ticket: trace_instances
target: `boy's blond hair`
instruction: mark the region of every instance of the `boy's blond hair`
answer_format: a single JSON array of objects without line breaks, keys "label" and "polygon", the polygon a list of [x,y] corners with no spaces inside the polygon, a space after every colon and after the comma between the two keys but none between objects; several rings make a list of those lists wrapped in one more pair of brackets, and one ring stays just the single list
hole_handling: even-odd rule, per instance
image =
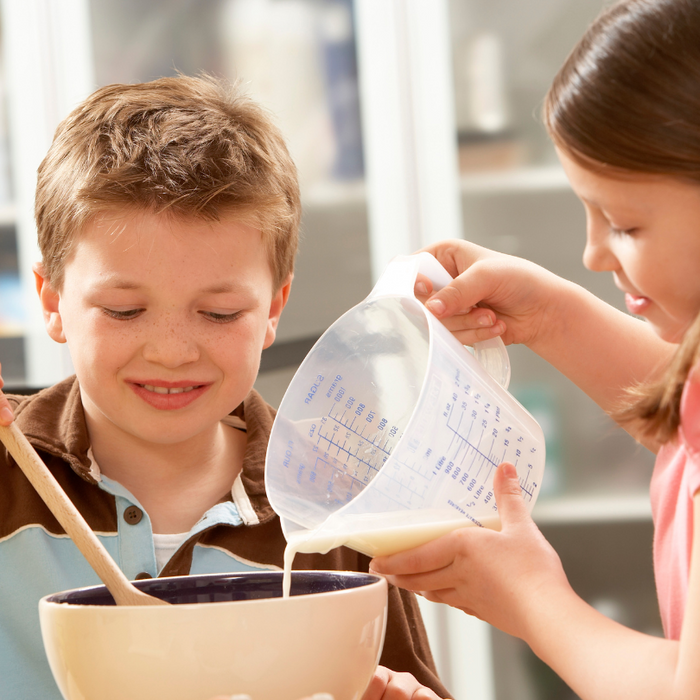
[{"label": "boy's blond hair", "polygon": [[38,170],[35,209],[38,237],[46,276],[54,290],[61,290],[65,264],[84,226],[101,213],[142,209],[214,220],[229,213],[261,229],[277,289],[292,272],[298,244],[300,206],[297,173],[281,135],[267,114],[236,87],[210,76],[190,77],[180,75],[139,84],[106,86],[96,91],[60,123],[49,151]]}]

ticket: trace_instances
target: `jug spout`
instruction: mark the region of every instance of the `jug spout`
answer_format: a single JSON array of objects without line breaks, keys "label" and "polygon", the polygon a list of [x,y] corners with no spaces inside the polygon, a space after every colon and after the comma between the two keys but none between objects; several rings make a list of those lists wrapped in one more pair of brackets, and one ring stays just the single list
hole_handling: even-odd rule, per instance
[{"label": "jug spout", "polygon": [[370,557],[390,555],[422,545],[456,529],[473,526],[481,526],[500,531],[500,520],[497,513],[478,522],[435,508],[421,510],[385,512],[381,513],[369,512],[358,515],[345,516],[340,513],[330,516],[326,522],[311,530],[282,527],[289,546],[294,552],[315,553],[325,553],[338,546],[347,546]]}]

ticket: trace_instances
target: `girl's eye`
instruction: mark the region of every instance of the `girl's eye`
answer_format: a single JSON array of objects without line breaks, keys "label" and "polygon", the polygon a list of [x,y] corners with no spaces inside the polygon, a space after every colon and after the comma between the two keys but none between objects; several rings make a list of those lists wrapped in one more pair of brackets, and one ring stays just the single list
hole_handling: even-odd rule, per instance
[{"label": "girl's eye", "polygon": [[615,235],[626,236],[633,235],[637,231],[637,227],[633,227],[625,229],[617,228],[611,225],[610,229],[612,234]]},{"label": "girl's eye", "polygon": [[242,312],[240,311],[225,314],[213,312],[208,312],[202,311],[201,314],[206,318],[210,320],[215,323],[223,324],[232,322],[241,316]]},{"label": "girl's eye", "polygon": [[138,316],[145,309],[139,308],[123,310],[119,310],[111,309],[106,307],[102,307],[102,310],[104,313],[112,318],[119,320],[129,320],[134,318]]}]

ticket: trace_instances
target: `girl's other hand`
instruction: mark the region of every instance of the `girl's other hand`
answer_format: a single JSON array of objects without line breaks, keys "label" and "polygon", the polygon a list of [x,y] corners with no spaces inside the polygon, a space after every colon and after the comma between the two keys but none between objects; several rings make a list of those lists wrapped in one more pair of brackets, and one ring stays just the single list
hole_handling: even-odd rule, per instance
[{"label": "girl's other hand", "polygon": [[[14,415],[9,403],[4,395],[0,391],[0,425],[7,426],[14,420]],[[0,366],[0,390],[4,385],[4,383],[1,374],[1,364]]]},{"label": "girl's other hand", "polygon": [[465,345],[502,335],[505,344],[518,343],[530,344],[548,328],[547,319],[556,317],[557,289],[566,282],[554,274],[526,260],[492,251],[463,240],[445,240],[423,249],[434,255],[454,279],[448,286],[436,292],[432,292],[432,284],[425,276],[419,276],[415,290],[418,297],[435,316]]},{"label": "girl's other hand", "polygon": [[530,622],[528,616],[535,596],[546,596],[560,586],[569,587],[558,556],[542,535],[528,513],[514,466],[505,462],[497,470],[494,480],[494,491],[501,521],[501,531],[472,527],[461,528],[417,548],[393,555],[374,559],[371,564],[371,571],[386,576],[393,585],[421,593],[428,600],[448,604],[489,623],[510,634],[527,640]]},{"label": "girl's other hand", "polygon": [[395,672],[382,666],[378,666],[368,688],[363,696],[362,700],[441,700],[434,691],[420,684],[412,674]]}]

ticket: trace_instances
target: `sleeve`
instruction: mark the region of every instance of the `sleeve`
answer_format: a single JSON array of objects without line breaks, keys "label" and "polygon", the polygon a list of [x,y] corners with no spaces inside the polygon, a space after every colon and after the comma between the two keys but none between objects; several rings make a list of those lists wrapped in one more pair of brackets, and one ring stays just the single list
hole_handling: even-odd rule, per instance
[{"label": "sleeve", "polygon": [[394,671],[411,673],[421,684],[430,688],[441,698],[452,697],[438,677],[418,603],[413,593],[389,585],[388,600],[388,615],[386,635],[380,664]]},{"label": "sleeve", "polygon": [[680,421],[679,432],[684,445],[687,456],[686,467],[686,482],[688,486],[688,494],[691,498],[700,488],[700,371],[696,367],[691,373],[684,387],[680,405]]}]

